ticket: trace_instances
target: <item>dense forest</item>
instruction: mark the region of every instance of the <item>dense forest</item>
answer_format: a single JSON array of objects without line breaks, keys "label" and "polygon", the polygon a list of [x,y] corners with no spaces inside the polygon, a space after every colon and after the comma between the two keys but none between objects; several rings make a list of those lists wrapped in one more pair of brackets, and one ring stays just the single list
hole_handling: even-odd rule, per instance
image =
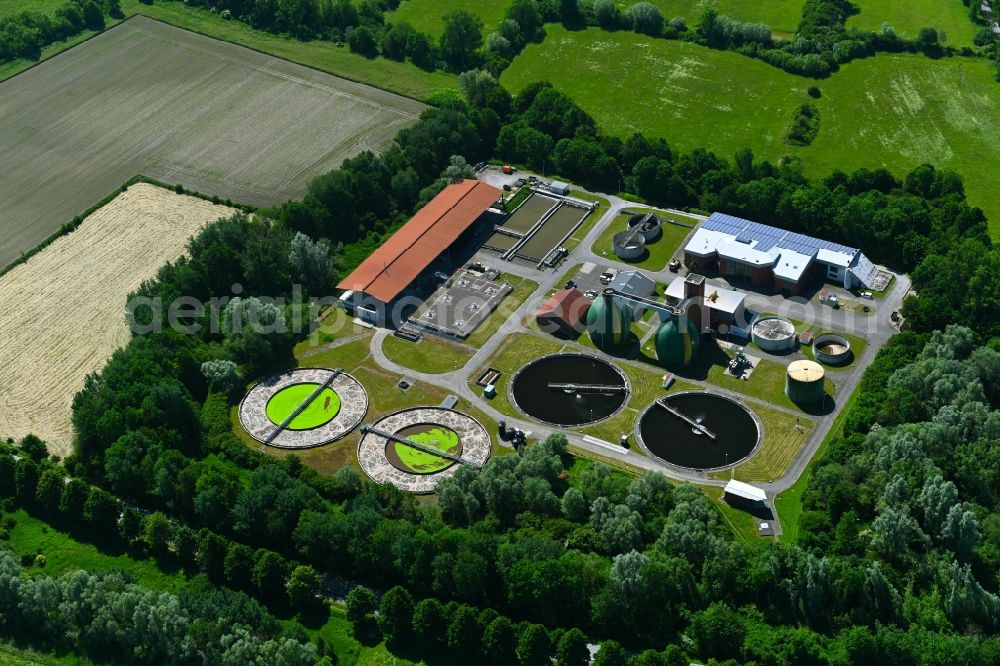
[{"label": "dense forest", "polygon": [[[348,613],[362,631],[382,632],[397,645],[437,646],[478,659],[486,652],[524,663],[581,663],[580,641],[606,641],[605,664],[624,663],[623,644],[639,666],[712,658],[762,664],[853,663],[996,664],[1000,533],[996,488],[999,364],[996,337],[996,258],[981,211],[967,206],[959,177],[924,165],[900,180],[885,171],[861,171],[810,182],[795,164],[772,165],[742,151],[731,161],[701,150],[677,155],[665,141],[636,135],[624,141],[604,137],[585,112],[551,87],[540,83],[514,99],[483,71],[462,77],[467,98],[430,109],[381,157],[365,152],[311,183],[305,199],[251,216],[240,213],[204,228],[189,244],[187,256],[161,269],[138,293],[167,301],[183,294],[207,302],[241,283],[244,295],[222,308],[223,325],[186,336],[172,329],[138,335],[87,382],[74,401],[76,452],[58,467],[38,441],[22,442],[20,460],[0,455],[0,488],[9,502],[156,553],[170,552],[217,587],[238,590],[277,612],[309,612],[326,574],[393,591],[380,598],[362,586],[348,598]],[[692,485],[673,486],[656,473],[632,479],[594,462],[572,476],[564,438],[556,436],[514,455],[495,457],[479,474],[464,469],[439,487],[438,506],[419,505],[411,495],[362,481],[351,468],[324,477],[292,457],[282,461],[251,451],[233,434],[228,412],[245,383],[289,364],[296,335],[283,325],[267,333],[238,325],[249,308],[271,323],[290,323],[296,314],[267,300],[289,295],[294,282],[319,295],[453,176],[468,169],[471,162],[496,156],[532,165],[539,159],[593,189],[622,185],[653,203],[728,211],[862,246],[874,259],[913,273],[920,298],[906,305],[915,331],[895,337],[870,368],[846,423],[809,482],[801,541],[750,548],[733,539],[715,507]],[[260,648],[297,639],[266,631],[255,635]],[[207,642],[191,659],[218,649]]]},{"label": "dense forest", "polygon": [[105,26],[105,14],[119,19],[122,15],[119,0],[68,0],[65,4],[56,10],[53,17],[37,11],[24,11],[13,15],[0,18],[0,62],[21,58],[39,59],[43,47],[53,42],[64,40],[85,30],[102,30]]}]

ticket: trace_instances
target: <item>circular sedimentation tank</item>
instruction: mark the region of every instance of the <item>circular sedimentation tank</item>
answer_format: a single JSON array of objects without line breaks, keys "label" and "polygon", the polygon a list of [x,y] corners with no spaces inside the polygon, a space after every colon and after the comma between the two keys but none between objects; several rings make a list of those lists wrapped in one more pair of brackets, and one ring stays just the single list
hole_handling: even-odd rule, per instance
[{"label": "circular sedimentation tank", "polygon": [[641,213],[631,215],[628,220],[628,227],[632,229],[637,226],[640,227],[640,233],[646,242],[654,241],[662,235],[662,224],[659,218],[655,215],[651,213]]},{"label": "circular sedimentation tank", "polygon": [[640,417],[637,428],[641,444],[650,454],[674,466],[702,470],[717,469],[736,464],[753,454],[762,440],[763,430],[761,423],[751,411],[731,398],[707,392],[683,392],[664,397],[650,405]]},{"label": "circular sedimentation tank", "polygon": [[278,448],[294,449],[315,447],[335,441],[353,430],[367,413],[368,399],[366,391],[357,379],[347,373],[327,368],[300,368],[267,378],[252,387],[241,402],[238,411],[240,422],[249,435],[258,441]]},{"label": "circular sedimentation tank", "polygon": [[492,442],[488,432],[476,419],[457,411],[440,407],[418,407],[401,410],[384,417],[366,430],[358,446],[358,461],[363,471],[376,483],[389,483],[405,491],[415,493],[431,493],[441,480],[453,474],[464,464],[480,469],[489,457]]},{"label": "circular sedimentation tank", "polygon": [[696,325],[692,320],[681,317],[672,317],[662,324],[655,334],[654,345],[658,360],[669,366],[687,367],[697,358],[700,351],[700,334]]},{"label": "circular sedimentation tank", "polygon": [[821,402],[825,395],[825,372],[822,366],[814,361],[806,360],[797,360],[790,364],[787,371],[785,392],[788,398],[797,404],[815,404]]},{"label": "circular sedimentation tank", "polygon": [[[629,388],[626,377],[617,367],[602,359],[586,354],[569,353],[546,356],[531,362],[518,371],[510,383],[510,393],[513,404],[522,412],[539,421],[557,426],[578,426],[602,420],[618,412],[627,400]],[[578,387],[554,387],[550,384],[566,384]]]},{"label": "circular sedimentation tank", "polygon": [[759,318],[753,325],[751,331],[752,340],[760,349],[770,352],[779,352],[794,349],[798,343],[798,339],[794,324],[786,318],[773,316]]},{"label": "circular sedimentation tank", "polygon": [[612,350],[628,341],[631,334],[632,314],[631,309],[623,305],[609,288],[595,299],[588,310],[586,320],[586,327],[592,340],[597,347],[605,351]]},{"label": "circular sedimentation tank", "polygon": [[851,346],[849,341],[843,336],[832,333],[826,333],[816,337],[813,344],[813,356],[820,362],[833,365],[839,365],[848,362],[851,358]]},{"label": "circular sedimentation tank", "polygon": [[631,260],[636,259],[642,256],[645,250],[645,240],[642,235],[631,230],[627,230],[617,233],[613,238],[613,250],[616,256],[625,260]]}]

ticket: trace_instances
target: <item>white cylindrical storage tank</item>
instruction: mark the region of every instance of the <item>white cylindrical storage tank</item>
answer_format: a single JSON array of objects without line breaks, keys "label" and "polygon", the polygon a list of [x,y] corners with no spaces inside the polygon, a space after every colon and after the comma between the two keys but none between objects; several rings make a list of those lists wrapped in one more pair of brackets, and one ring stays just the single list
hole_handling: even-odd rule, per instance
[{"label": "white cylindrical storage tank", "polygon": [[813,353],[816,360],[827,364],[836,365],[845,363],[851,358],[851,346],[849,341],[843,336],[832,333],[826,333],[816,337],[813,344]]},{"label": "white cylindrical storage tank", "polygon": [[821,402],[825,395],[825,371],[817,362],[808,360],[797,360],[790,364],[787,371],[785,392],[788,398],[798,404],[815,404]]},{"label": "white cylindrical storage tank", "polygon": [[628,225],[630,229],[639,226],[641,234],[646,242],[654,241],[662,235],[661,222],[657,216],[651,213],[640,213],[629,216]]},{"label": "white cylindrical storage tank", "polygon": [[615,255],[624,260],[631,260],[639,258],[643,255],[645,248],[645,241],[642,235],[630,229],[615,234],[613,241],[613,248]]},{"label": "white cylindrical storage tank", "polygon": [[754,343],[761,349],[768,352],[780,352],[794,349],[798,343],[798,338],[794,325],[791,321],[782,317],[772,316],[758,318],[751,328],[751,336]]}]

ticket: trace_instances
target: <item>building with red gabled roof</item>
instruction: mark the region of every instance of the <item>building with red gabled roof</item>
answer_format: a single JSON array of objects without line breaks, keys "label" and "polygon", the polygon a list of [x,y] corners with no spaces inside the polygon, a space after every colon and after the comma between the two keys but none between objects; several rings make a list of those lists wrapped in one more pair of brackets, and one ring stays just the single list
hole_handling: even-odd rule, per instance
[{"label": "building with red gabled roof", "polygon": [[559,333],[569,336],[575,336],[583,330],[583,323],[591,302],[584,294],[576,288],[559,290],[545,302],[536,313],[536,321],[541,329],[550,333]]},{"label": "building with red gabled roof", "polygon": [[340,281],[337,288],[347,292],[340,300],[365,319],[376,320],[375,313],[401,296],[421,274],[488,210],[502,195],[501,190],[478,180],[466,179],[449,185],[402,226],[350,274]]}]

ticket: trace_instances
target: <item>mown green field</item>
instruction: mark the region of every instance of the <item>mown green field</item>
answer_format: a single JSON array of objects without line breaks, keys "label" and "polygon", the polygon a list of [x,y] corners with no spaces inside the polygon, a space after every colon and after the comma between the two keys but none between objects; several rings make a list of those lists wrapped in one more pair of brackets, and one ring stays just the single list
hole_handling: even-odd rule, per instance
[{"label": "mown green field", "polygon": [[26,11],[38,12],[49,15],[53,14],[55,10],[64,5],[67,0],[0,0],[0,18]]},{"label": "mown green field", "polygon": [[407,21],[418,30],[437,39],[444,31],[444,17],[447,13],[460,9],[468,11],[481,18],[484,25],[483,35],[485,36],[496,30],[506,13],[511,0],[479,0],[473,3],[466,0],[403,0],[397,9],[386,15],[386,22],[394,24]]},{"label": "mown green field", "polygon": [[[559,26],[549,25],[544,42],[529,45],[504,73],[501,82],[514,93],[535,80],[548,80],[572,97],[610,134],[624,137],[635,131],[663,137],[681,151],[703,146],[729,158],[740,148],[750,147],[758,158],[776,160],[787,155],[800,157],[808,175],[823,176],[835,169],[849,171],[862,167],[887,167],[899,177],[925,161],[956,170],[964,177],[970,201],[985,210],[995,234],[1000,234],[1000,206],[985,174],[996,173],[1000,163],[1000,89],[989,61],[969,58],[930,59],[920,55],[882,55],[847,64],[827,80],[818,81],[796,76],[736,53],[712,50],[688,43],[651,38],[628,32],[610,33],[594,29],[570,33]],[[806,88],[818,84],[823,96],[814,101],[822,117],[818,138],[808,147],[794,147],[781,140],[795,107],[808,99]]]},{"label": "mown green field", "polygon": [[[795,32],[800,21],[804,0],[766,0],[754,2],[746,0],[651,0],[662,12],[666,20],[682,15],[690,26],[694,26],[699,16],[706,7],[714,6],[720,14],[738,20],[747,22],[764,23],[770,26],[775,33],[790,34]],[[619,0],[619,4],[623,9],[633,5],[638,0]]]},{"label": "mown green field", "polygon": [[946,44],[956,46],[970,46],[978,28],[969,18],[968,9],[960,0],[909,0],[905,2],[901,0],[852,0],[852,4],[861,11],[848,19],[847,26],[869,31],[880,31],[884,22],[889,23],[900,37],[915,38],[922,27],[930,27],[945,31]]}]

